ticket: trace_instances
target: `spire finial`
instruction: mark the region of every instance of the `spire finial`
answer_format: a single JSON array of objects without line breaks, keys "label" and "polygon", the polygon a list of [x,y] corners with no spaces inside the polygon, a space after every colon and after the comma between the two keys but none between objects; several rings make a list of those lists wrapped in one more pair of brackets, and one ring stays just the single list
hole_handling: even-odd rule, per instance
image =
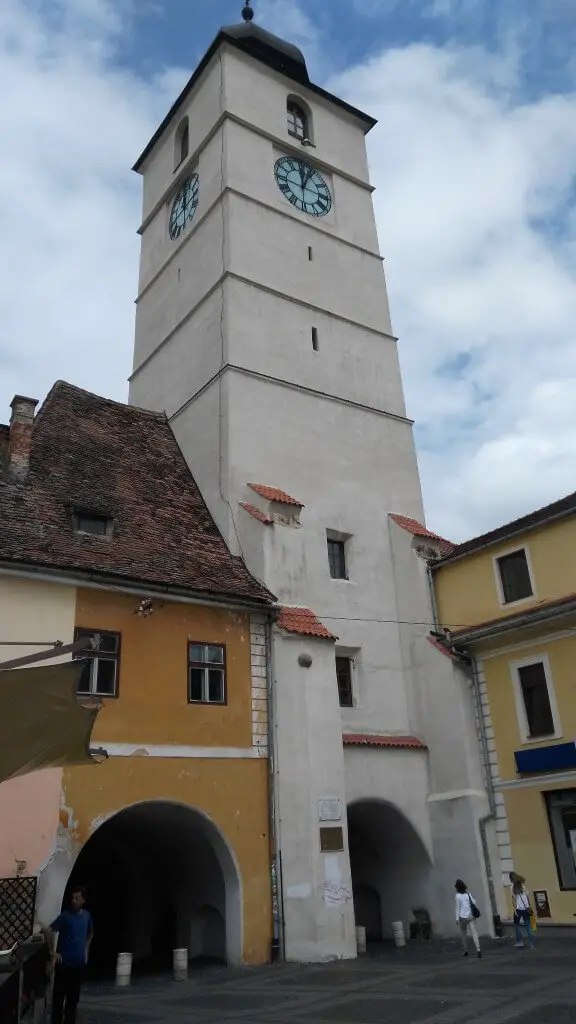
[{"label": "spire finial", "polygon": [[254,12],[252,8],[250,0],[246,0],[245,4],[242,10],[242,16],[245,22],[248,23],[252,21],[254,17]]}]

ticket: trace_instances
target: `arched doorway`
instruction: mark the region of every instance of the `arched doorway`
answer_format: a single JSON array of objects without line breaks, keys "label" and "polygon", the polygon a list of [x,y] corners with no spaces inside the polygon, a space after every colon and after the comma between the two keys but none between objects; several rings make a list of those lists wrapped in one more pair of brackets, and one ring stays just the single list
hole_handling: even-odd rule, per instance
[{"label": "arched doorway", "polygon": [[412,918],[412,911],[427,906],[431,865],[429,854],[415,829],[402,812],[392,805],[380,800],[367,799],[355,802],[348,807],[349,848],[356,923],[365,927],[367,940],[372,941],[392,936],[392,921],[402,920],[406,927]]},{"label": "arched doorway", "polygon": [[96,974],[109,974],[114,968],[118,952],[133,952],[133,971],[171,969],[173,948],[187,947],[192,960],[239,963],[242,956],[241,894],[239,874],[229,847],[214,823],[195,808],[166,801],[149,801],[123,809],[102,824],[87,842],[79,854],[66,887],[68,893],[73,885],[84,885],[87,891],[87,905],[94,918],[94,939],[91,952],[91,971]]}]

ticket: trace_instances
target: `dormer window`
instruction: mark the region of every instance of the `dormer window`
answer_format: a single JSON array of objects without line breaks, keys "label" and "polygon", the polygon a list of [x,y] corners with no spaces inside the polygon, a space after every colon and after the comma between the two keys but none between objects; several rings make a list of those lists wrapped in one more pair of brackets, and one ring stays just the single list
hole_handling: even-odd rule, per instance
[{"label": "dormer window", "polygon": [[76,533],[98,536],[109,536],[112,532],[113,521],[110,517],[89,511],[75,509],[73,517],[74,529]]},{"label": "dormer window", "polygon": [[287,104],[287,119],[288,133],[293,136],[301,140],[310,139],[308,124],[308,117],[306,113],[300,105],[294,101],[289,100]]},{"label": "dormer window", "polygon": [[175,143],[174,166],[176,170],[189,154],[189,125],[188,118],[185,116],[178,126],[175,136]]}]

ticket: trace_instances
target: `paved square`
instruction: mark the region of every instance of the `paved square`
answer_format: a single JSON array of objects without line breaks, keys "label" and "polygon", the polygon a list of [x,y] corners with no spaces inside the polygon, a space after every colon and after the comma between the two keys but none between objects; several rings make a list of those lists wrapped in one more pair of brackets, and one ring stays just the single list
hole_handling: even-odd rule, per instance
[{"label": "paved square", "polygon": [[276,965],[262,968],[210,969],[191,973],[188,982],[177,985],[168,979],[135,979],[130,989],[119,990],[107,985],[88,986],[82,1000],[78,1024],[214,1024],[224,1022],[251,1024],[312,1024],[332,1021],[336,1024],[553,1024],[576,1024],[576,934],[553,939],[540,934],[537,950],[514,950],[511,941],[485,943],[483,959],[463,958],[457,942],[412,945],[404,951],[380,948],[357,960],[319,965]]}]

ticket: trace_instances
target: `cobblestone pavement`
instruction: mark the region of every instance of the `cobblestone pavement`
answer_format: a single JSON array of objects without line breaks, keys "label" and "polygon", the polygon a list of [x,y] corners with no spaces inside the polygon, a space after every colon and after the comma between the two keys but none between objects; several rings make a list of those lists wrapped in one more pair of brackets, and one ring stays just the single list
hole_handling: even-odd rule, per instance
[{"label": "cobblestone pavement", "polygon": [[188,982],[177,984],[166,979],[136,980],[128,990],[89,985],[83,996],[78,1024],[219,1024],[224,1021],[252,1024],[319,1024],[325,1021],[339,1024],[539,1024],[576,1024],[576,937],[554,939],[542,937],[535,951],[514,949],[510,941],[484,943],[483,958],[462,957],[458,944],[450,942],[412,946],[406,950],[386,950],[354,960],[320,965],[280,965],[250,969],[210,969],[193,974]]}]

